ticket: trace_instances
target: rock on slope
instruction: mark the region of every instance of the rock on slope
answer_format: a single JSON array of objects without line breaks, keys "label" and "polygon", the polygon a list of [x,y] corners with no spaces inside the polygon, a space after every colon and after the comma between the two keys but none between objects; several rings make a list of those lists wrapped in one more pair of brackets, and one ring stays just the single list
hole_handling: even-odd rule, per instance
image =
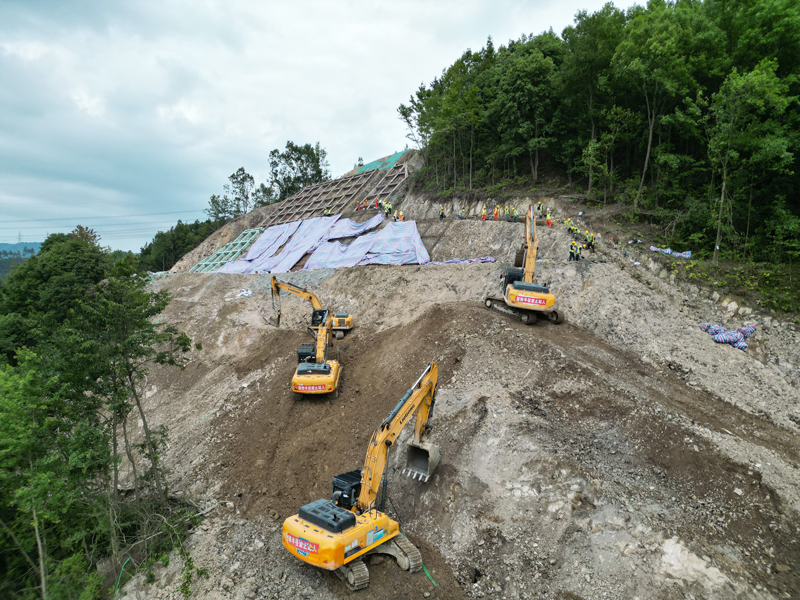
[{"label": "rock on slope", "polygon": [[[369,597],[624,598],[786,598],[798,596],[798,491],[797,390],[751,354],[716,344],[696,327],[705,305],[686,302],[683,294],[609,247],[601,247],[595,261],[566,264],[567,233],[559,228],[542,231],[538,278],[548,282],[570,318],[569,324],[527,326],[482,308],[483,296],[496,293],[502,265],[371,267],[286,274],[281,277],[314,289],[329,306],[354,313],[357,328],[336,345],[345,369],[340,399],[295,400],[288,389],[298,345],[307,339],[308,305],[293,297],[284,300],[281,330],[266,325],[271,312],[267,276],[178,275],[156,282],[176,296],[164,317],[203,344],[185,372],[153,370],[146,400],[156,425],[167,424],[172,434],[167,460],[173,471],[173,489],[221,504],[191,539],[200,565],[209,567],[212,577],[195,585],[199,598],[350,597],[337,577],[297,563],[280,546],[280,522],[306,502],[328,495],[331,476],[360,466],[370,433],[431,359],[441,366],[433,435],[443,454],[436,476],[425,485],[400,477],[399,451],[392,460],[390,498],[404,530],[420,546],[437,588],[421,573],[409,575],[389,561],[371,565]],[[522,235],[522,225],[431,220],[419,225],[434,260],[488,254],[510,261]],[[152,587],[136,579],[125,589],[151,597],[175,595],[177,559]],[[769,335],[758,331],[753,348],[769,343]],[[235,297],[241,287],[254,291],[251,297]]]}]

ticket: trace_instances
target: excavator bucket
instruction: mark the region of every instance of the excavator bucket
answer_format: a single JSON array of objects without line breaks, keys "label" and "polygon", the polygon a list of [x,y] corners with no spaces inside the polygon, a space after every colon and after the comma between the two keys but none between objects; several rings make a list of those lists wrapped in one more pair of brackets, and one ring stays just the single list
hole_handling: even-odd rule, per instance
[{"label": "excavator bucket", "polygon": [[407,451],[406,466],[403,473],[414,479],[427,482],[432,475],[439,463],[440,459],[439,446],[426,442],[416,443],[412,441],[407,445]]},{"label": "excavator bucket", "polygon": [[268,318],[268,323],[273,326],[275,327],[279,327],[280,323],[280,312],[278,312],[273,316]]}]

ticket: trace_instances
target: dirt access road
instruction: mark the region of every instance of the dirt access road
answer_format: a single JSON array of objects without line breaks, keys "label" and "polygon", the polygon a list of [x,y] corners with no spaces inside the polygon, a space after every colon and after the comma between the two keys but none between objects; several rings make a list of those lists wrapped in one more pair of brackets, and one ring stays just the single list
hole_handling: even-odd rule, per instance
[{"label": "dirt access road", "polygon": [[[210,568],[211,577],[196,584],[198,598],[341,598],[354,596],[333,576],[293,560],[280,546],[280,522],[303,504],[329,494],[331,476],[360,466],[370,433],[429,362],[435,359],[441,367],[433,435],[443,459],[435,477],[425,485],[400,476],[400,452],[392,458],[389,494],[404,531],[420,546],[436,587],[421,573],[409,575],[389,561],[372,564],[369,598],[799,598],[798,499],[800,445],[790,417],[797,406],[797,393],[750,355],[712,343],[696,331],[700,307],[685,311],[682,296],[632,277],[627,264],[610,249],[601,254],[607,261],[571,266],[559,259],[562,231],[544,234],[541,272],[570,313],[570,324],[528,326],[482,308],[481,297],[495,290],[501,266],[375,267],[291,274],[285,278],[313,288],[335,308],[354,312],[358,327],[336,346],[345,369],[340,399],[296,400],[288,388],[309,307],[293,297],[285,301],[282,330],[265,325],[270,312],[266,276],[177,275],[158,282],[176,296],[164,317],[204,345],[184,372],[153,371],[147,398],[155,423],[169,426],[172,440],[167,459],[173,470],[173,486],[196,498],[223,502],[191,539],[198,564]],[[175,596],[177,559],[150,588],[140,581],[141,597]],[[493,239],[507,226],[510,246],[516,231],[511,224],[484,224]],[[255,292],[250,297],[235,297],[241,287]],[[456,246],[456,230],[443,241]]]}]

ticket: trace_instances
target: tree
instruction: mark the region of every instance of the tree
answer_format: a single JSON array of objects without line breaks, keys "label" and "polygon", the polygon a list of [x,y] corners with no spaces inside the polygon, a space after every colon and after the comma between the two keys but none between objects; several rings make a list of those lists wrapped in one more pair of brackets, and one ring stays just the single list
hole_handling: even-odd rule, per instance
[{"label": "tree", "polygon": [[329,165],[327,161],[327,153],[318,142],[314,145],[308,144],[298,145],[288,140],[285,149],[282,153],[277,149],[272,150],[269,155],[269,176],[268,185],[277,201],[282,201],[308,186],[330,180]]},{"label": "tree", "polygon": [[[598,98],[616,49],[623,37],[626,19],[625,14],[608,2],[600,11],[590,15],[585,11],[579,11],[575,18],[575,25],[565,28],[562,34],[566,45],[566,54],[561,74],[561,84],[567,93],[579,95],[582,101],[583,113],[588,120],[589,129],[590,155],[596,148],[593,143],[596,138],[598,110]],[[589,181],[587,193],[591,193],[593,166],[597,160],[591,154],[588,158],[588,177]]]},{"label": "tree", "polygon": [[689,32],[684,30],[681,21],[675,17],[674,8],[661,0],[651,0],[647,10],[635,17],[626,29],[625,36],[616,49],[612,62],[616,77],[624,84],[636,89],[645,102],[646,116],[648,128],[647,147],[640,181],[634,204],[638,206],[650,162],[655,127],[676,96],[687,93],[691,82],[691,75],[686,54]]},{"label": "tree", "polygon": [[756,165],[763,169],[775,171],[785,171],[794,157],[788,150],[789,140],[779,121],[789,102],[785,95],[786,86],[776,75],[776,62],[765,60],[749,73],[741,75],[734,69],[708,105],[700,96],[698,104],[707,104],[709,108],[706,118],[708,141],[708,156],[713,168],[721,176],[721,187],[713,262],[718,265],[724,210],[729,196],[728,186],[731,179],[743,171]]},{"label": "tree", "polygon": [[149,464],[147,478],[152,479],[157,496],[165,499],[166,489],[160,462],[160,446],[166,433],[151,428],[142,404],[142,386],[152,365],[170,365],[182,368],[192,341],[170,324],[153,321],[166,307],[171,299],[167,291],[147,292],[145,278],[140,276],[112,277],[95,288],[90,298],[80,303],[69,323],[71,335],[80,341],[85,354],[97,356],[99,370],[93,379],[99,387],[96,393],[112,398],[122,424],[132,409],[136,410],[144,431],[143,455]]}]

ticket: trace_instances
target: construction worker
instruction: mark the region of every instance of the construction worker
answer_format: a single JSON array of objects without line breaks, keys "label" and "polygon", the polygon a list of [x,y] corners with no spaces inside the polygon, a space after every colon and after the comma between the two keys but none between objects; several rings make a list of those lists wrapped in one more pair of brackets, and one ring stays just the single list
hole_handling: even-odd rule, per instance
[{"label": "construction worker", "polygon": [[484,205],[481,211],[481,219],[484,223],[486,221],[487,213],[487,209],[485,205]]},{"label": "construction worker", "polygon": [[393,214],[393,218],[395,222],[398,220],[398,212],[396,209]]},{"label": "construction worker", "polygon": [[463,220],[465,215],[465,210],[463,207],[459,212],[458,218],[459,220]]},{"label": "construction worker", "polygon": [[551,220],[552,218],[550,210],[548,208],[546,215],[546,223],[548,228],[550,228],[552,227]]},{"label": "construction worker", "polygon": [[517,221],[518,215],[518,210],[516,206],[514,206],[513,209],[513,220],[516,224]]},{"label": "construction worker", "polygon": [[493,220],[497,221],[499,212],[499,205],[495,205],[493,212]]},{"label": "construction worker", "polygon": [[385,215],[387,218],[389,217],[391,213],[391,209],[389,204],[388,203],[384,203],[384,207]]},{"label": "construction worker", "polygon": [[544,207],[541,201],[538,201],[536,208],[536,210],[539,214],[540,216],[542,215],[544,211]]},{"label": "construction worker", "polygon": [[569,255],[568,262],[575,261],[576,259],[576,248],[577,244],[574,240],[570,243],[569,250]]},{"label": "construction worker", "polygon": [[324,210],[324,215],[326,216],[330,216],[331,214],[331,210],[332,209],[328,208]]},{"label": "construction worker", "polygon": [[575,251],[575,260],[578,261],[581,259],[581,246],[580,244],[576,244]]},{"label": "construction worker", "polygon": [[403,221],[404,219],[403,213],[401,210],[399,213],[398,219],[399,217],[399,221]]},{"label": "construction worker", "polygon": [[375,209],[378,210],[379,208],[379,199],[376,198],[375,203]]},{"label": "construction worker", "polygon": [[439,216],[440,220],[444,219],[445,215],[445,210],[443,205],[440,206]]},{"label": "construction worker", "polygon": [[509,220],[509,208],[507,204],[504,208],[504,213],[505,221],[508,222]]},{"label": "construction worker", "polygon": [[587,230],[586,229],[585,236],[586,246],[594,255],[594,242],[595,236]]}]

